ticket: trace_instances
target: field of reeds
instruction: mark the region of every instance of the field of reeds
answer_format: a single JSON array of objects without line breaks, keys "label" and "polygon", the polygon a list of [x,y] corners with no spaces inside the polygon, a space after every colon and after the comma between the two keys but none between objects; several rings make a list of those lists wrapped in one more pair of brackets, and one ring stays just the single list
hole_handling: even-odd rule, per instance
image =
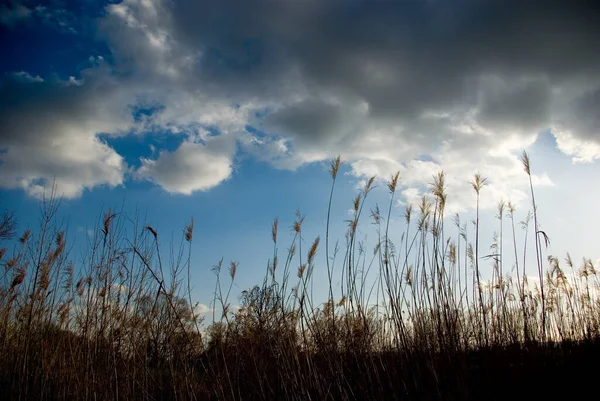
[{"label": "field of reeds", "polygon": [[[121,213],[106,212],[101,218],[83,258],[71,259],[69,240],[56,215],[61,202],[52,194],[42,203],[39,227],[21,233],[10,210],[0,220],[0,398],[21,400],[206,399],[325,400],[329,399],[418,400],[571,399],[595,390],[596,366],[600,356],[600,278],[591,259],[578,263],[545,253],[548,237],[539,227],[534,189],[530,184],[529,211],[518,222],[513,204],[500,202],[497,209],[497,230],[491,252],[480,248],[479,196],[487,181],[477,174],[471,184],[477,204],[474,220],[462,225],[459,216],[445,216],[446,189],[444,172],[434,177],[429,196],[405,210],[406,231],[396,244],[389,239],[390,223],[401,178],[397,173],[387,183],[391,200],[382,209],[367,202],[375,180],[369,179],[353,201],[346,236],[342,240],[330,238],[330,218],[340,158],[330,161],[331,188],[326,225],[320,238],[304,238],[302,214],[297,213],[291,243],[280,245],[278,221],[273,222],[271,235],[273,255],[256,285],[238,294],[232,293],[238,264],[216,263],[212,316],[199,315],[192,298],[190,276],[194,230],[193,220],[186,226],[180,243],[166,256],[159,246],[161,232]],[[317,268],[327,272],[329,294],[314,296],[312,279]],[[357,235],[360,224],[374,224],[378,239],[368,247]],[[529,157],[523,152],[524,174],[531,176]],[[517,242],[517,232],[524,233],[524,241]],[[483,279],[481,270],[493,272]]]}]

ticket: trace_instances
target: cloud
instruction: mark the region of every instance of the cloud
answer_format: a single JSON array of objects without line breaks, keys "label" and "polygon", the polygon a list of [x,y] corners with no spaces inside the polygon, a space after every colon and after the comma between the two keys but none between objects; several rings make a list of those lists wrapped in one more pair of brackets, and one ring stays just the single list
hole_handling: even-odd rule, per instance
[{"label": "cloud", "polygon": [[12,3],[8,6],[4,3],[0,8],[0,25],[3,25],[11,29],[21,21],[26,20],[31,17],[32,11],[28,8],[18,3]]},{"label": "cloud", "polygon": [[63,33],[74,34],[79,34],[76,28],[77,22],[77,16],[73,13],[66,9],[60,8],[51,8],[38,5],[34,10],[36,16],[42,20],[46,24]]},{"label": "cloud", "polygon": [[571,130],[566,130],[554,129],[553,133],[556,139],[558,148],[564,153],[573,156],[573,163],[584,163],[591,162],[600,158],[600,144],[593,140],[589,140],[579,139]]},{"label": "cloud", "polygon": [[515,80],[503,79],[496,76],[481,77],[481,83],[479,87],[479,96],[475,118],[485,127],[495,132],[503,132],[536,133],[546,128],[549,116],[550,85],[545,77],[525,78]]},{"label": "cloud", "polygon": [[7,188],[21,188],[35,196],[41,196],[55,180],[57,194],[70,198],[79,196],[84,189],[102,185],[116,186],[122,184],[126,166],[122,157],[97,137],[97,133],[108,132],[116,133],[129,128],[132,119],[122,108],[128,101],[120,98],[114,84],[96,75],[88,75],[87,85],[80,87],[64,82],[47,82],[22,73],[5,77],[0,86],[0,127],[2,134],[0,141],[0,185]]},{"label": "cloud", "polygon": [[[330,139],[335,138],[335,134],[342,134],[350,130],[351,116],[342,114],[346,111],[340,105],[317,100],[305,100],[273,112],[266,117],[265,125],[271,131],[279,132],[289,138],[294,139],[296,144],[301,146],[304,144],[311,146],[320,146],[327,145]],[[323,135],[326,131],[330,135]]]},{"label": "cloud", "polygon": [[209,306],[201,303],[197,303],[194,307],[194,314],[197,315],[201,315],[209,313],[213,311],[213,309]]},{"label": "cloud", "polygon": [[15,80],[23,82],[35,83],[36,82],[41,83],[39,82],[44,82],[43,78],[42,78],[38,75],[34,77],[32,76],[28,73],[24,71],[19,71],[21,72],[16,72],[12,74],[12,76]]},{"label": "cloud", "polygon": [[231,157],[226,148],[215,152],[212,140],[207,146],[202,144],[184,141],[175,152],[161,151],[157,159],[142,159],[142,164],[136,173],[139,178],[149,180],[161,186],[168,192],[190,195],[195,191],[203,191],[212,188],[228,178],[232,174]]},{"label": "cloud", "polygon": [[38,5],[32,8],[29,8],[23,4],[28,1],[20,2],[13,0],[9,6],[5,5],[0,6],[0,25],[3,25],[10,29],[21,23],[27,23],[34,18],[45,25],[62,33],[76,34],[77,16],[72,12],[63,8],[56,7],[60,2],[46,6]]},{"label": "cloud", "polygon": [[[495,169],[486,162],[488,154],[500,155],[497,178],[509,180],[522,173],[513,155],[523,145],[530,145],[540,131],[551,126],[560,113],[560,97],[566,93],[575,98],[580,91],[579,84],[583,79],[593,87],[599,85],[598,74],[589,67],[598,59],[591,38],[599,36],[596,28],[582,23],[597,16],[581,3],[545,2],[542,13],[538,4],[464,1],[457,12],[438,2],[419,2],[380,6],[358,2],[351,5],[303,3],[278,5],[276,9],[236,7],[217,8],[202,16],[203,3],[180,2],[171,15],[178,23],[173,36],[190,45],[206,43],[243,60],[250,59],[244,38],[263,38],[253,50],[260,55],[266,50],[274,48],[286,49],[289,58],[279,61],[279,69],[296,69],[302,90],[288,96],[275,105],[262,126],[267,132],[290,139],[297,158],[312,161],[316,155],[341,153],[354,162],[357,174],[371,174],[373,164],[409,162],[420,155],[436,153],[444,168],[462,164],[462,157],[479,153],[480,157],[468,157],[470,162],[478,162],[481,170]],[[259,75],[260,67],[250,65],[238,75],[251,74],[267,87],[278,84],[277,78],[286,74]],[[225,32],[214,24],[227,17],[234,30]],[[514,175],[500,174],[501,167],[509,167]],[[583,146],[571,147],[576,158]],[[579,111],[589,116],[593,114],[579,106]],[[214,80],[225,79],[219,73],[215,73]],[[556,44],[556,30],[562,33]],[[461,149],[454,152],[455,144],[461,144]],[[356,105],[365,105],[361,114]],[[463,178],[467,172],[458,171]]]},{"label": "cloud", "polygon": [[[158,130],[183,134],[187,137],[177,151],[161,151],[156,159],[144,159],[135,177],[152,181],[171,192],[188,194],[215,186],[230,176],[236,141],[240,149],[279,168],[293,168],[341,154],[359,180],[374,173],[385,178],[400,169],[407,195],[414,198],[442,167],[446,172],[457,210],[474,203],[467,182],[477,170],[490,179],[482,205],[495,206],[499,196],[523,199],[527,180],[517,157],[522,149],[532,145],[540,132],[550,129],[561,151],[582,163],[600,158],[600,121],[597,113],[600,102],[600,53],[596,50],[600,35],[599,12],[582,1],[463,0],[453,4],[437,1],[384,3],[356,2],[229,2],[141,0],[126,0],[109,6],[97,22],[98,34],[111,50],[111,61],[95,64],[77,86],[57,85],[58,105],[40,100],[51,96],[28,89],[28,99],[13,90],[8,94],[22,98],[10,111],[24,117],[7,132],[24,132],[23,125],[44,126],[47,134],[29,138],[40,155],[50,138],[66,138],[89,152],[79,165],[88,174],[65,173],[70,153],[51,146],[52,160],[18,165],[16,158],[25,142],[14,139],[1,144],[15,159],[6,159],[0,170],[4,186],[17,186],[17,177],[26,176],[25,189],[57,170],[73,196],[97,185],[121,185],[126,167],[112,148],[96,139],[96,133],[150,135]],[[130,121],[126,113],[138,104],[159,104],[160,110],[142,121]],[[226,151],[196,138],[198,129],[210,129],[228,143]],[[536,172],[540,186],[552,181],[543,171]],[[59,107],[60,121],[44,118]]]}]

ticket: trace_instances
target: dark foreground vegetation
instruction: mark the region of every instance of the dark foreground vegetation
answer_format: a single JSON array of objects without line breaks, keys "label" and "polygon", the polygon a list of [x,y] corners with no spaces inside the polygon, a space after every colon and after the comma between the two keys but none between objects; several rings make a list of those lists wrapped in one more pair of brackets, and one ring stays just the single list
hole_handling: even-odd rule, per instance
[{"label": "dark foreground vegetation", "polygon": [[[332,186],[324,238],[304,241],[300,212],[293,226],[294,240],[279,252],[277,219],[272,226],[273,255],[258,285],[237,296],[231,292],[238,264],[215,265],[214,319],[204,323],[191,297],[190,269],[193,221],[185,228],[181,242],[167,256],[160,254],[160,235],[153,227],[140,225],[120,213],[108,212],[101,218],[84,258],[71,258],[69,243],[56,215],[59,204],[53,195],[43,203],[39,228],[18,233],[13,215],[5,213],[0,224],[2,278],[0,282],[0,399],[91,399],[95,400],[232,399],[401,399],[412,400],[577,399],[588,390],[594,399],[600,353],[600,305],[598,301],[599,278],[591,259],[577,266],[567,257],[565,262],[544,253],[548,237],[539,228],[532,185],[530,211],[517,223],[513,204],[500,202],[497,212],[498,224],[491,251],[480,249],[478,209],[474,221],[462,225],[459,217],[446,218],[445,174],[435,176],[430,195],[405,213],[407,229],[396,244],[388,239],[390,216],[400,176],[394,175],[388,183],[391,198],[385,212],[364,205],[375,181],[369,180],[354,201],[344,246],[337,246],[329,236],[329,217],[340,160],[331,161]],[[312,280],[315,269],[327,270],[329,293],[318,305]],[[360,224],[374,223],[378,238],[369,250],[357,235]],[[486,180],[478,174],[471,183],[477,202]],[[524,173],[531,175],[528,156],[523,154]],[[484,281],[480,268],[494,273]],[[517,233],[530,233],[518,244]],[[323,263],[315,263],[317,252],[322,256]],[[525,251],[536,252],[530,259]]]}]

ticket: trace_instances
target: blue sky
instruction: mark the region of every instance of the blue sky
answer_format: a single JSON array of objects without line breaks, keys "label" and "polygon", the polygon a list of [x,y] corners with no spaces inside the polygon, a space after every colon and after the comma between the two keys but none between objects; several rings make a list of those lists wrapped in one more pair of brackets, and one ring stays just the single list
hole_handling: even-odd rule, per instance
[{"label": "blue sky", "polygon": [[[136,209],[160,232],[166,248],[172,235],[178,239],[191,216],[195,218],[194,271],[195,297],[208,304],[214,281],[209,269],[221,258],[239,261],[238,291],[259,282],[271,253],[270,226],[275,216],[281,219],[283,252],[297,207],[306,215],[307,246],[317,234],[323,236],[330,181],[327,162],[340,153],[344,161],[334,200],[333,231],[341,243],[352,199],[362,181],[373,175],[385,180],[398,170],[402,173],[393,229],[398,236],[403,230],[401,217],[406,204],[417,201],[440,169],[448,175],[449,213],[461,212],[466,222],[472,215],[475,198],[467,183],[478,170],[489,179],[482,196],[484,234],[491,243],[496,205],[501,198],[515,202],[521,220],[528,207],[527,178],[518,159],[523,149],[530,153],[542,227],[552,239],[551,254],[599,258],[594,237],[600,218],[595,208],[600,152],[600,31],[599,12],[579,1],[460,1],[336,2],[303,1],[213,2],[193,0],[55,1],[13,0],[0,4],[0,188],[3,206],[16,210],[21,227],[34,226],[40,198],[54,181],[63,199],[61,215],[69,221],[71,237],[81,243],[104,209],[112,207],[133,215]],[[384,181],[377,181],[368,206],[386,208],[388,197]],[[364,233],[373,232],[365,222]]]}]

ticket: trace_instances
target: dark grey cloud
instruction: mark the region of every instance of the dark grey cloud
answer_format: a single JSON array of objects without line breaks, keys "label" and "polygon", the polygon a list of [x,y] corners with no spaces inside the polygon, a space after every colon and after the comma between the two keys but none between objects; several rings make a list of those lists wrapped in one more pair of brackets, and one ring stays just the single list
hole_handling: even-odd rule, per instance
[{"label": "dark grey cloud", "polygon": [[329,104],[321,100],[309,99],[271,113],[265,118],[264,125],[268,130],[272,131],[279,132],[286,137],[295,139],[301,145],[312,145],[317,146],[328,145],[328,141],[337,133],[344,135],[344,131],[348,131],[348,123],[352,120],[352,116],[348,115],[344,115],[345,110],[339,105]]},{"label": "dark grey cloud", "polygon": [[577,135],[588,141],[597,141],[600,134],[600,88],[595,88],[583,94],[571,102],[571,106],[566,115],[566,120],[562,122],[565,126],[570,128],[577,133]]},{"label": "dark grey cloud", "polygon": [[[292,65],[301,69],[306,79],[327,87],[339,87],[350,90],[385,109],[393,99],[399,111],[446,105],[453,99],[457,101],[465,97],[465,78],[489,73],[513,76],[543,74],[559,82],[574,76],[598,78],[597,64],[600,59],[600,52],[597,45],[600,32],[600,11],[589,1],[502,1],[478,0],[453,2],[419,1],[390,2],[258,2],[223,2],[216,5],[200,1],[181,1],[173,3],[171,10],[174,37],[192,47],[205,46],[214,48],[246,65],[235,74],[243,77],[245,73],[256,79],[256,69],[263,68],[269,74],[274,66],[248,61],[275,54],[271,49],[278,49],[281,60],[293,60],[292,64],[280,61],[282,69]],[[391,76],[378,85],[375,76],[378,67]],[[221,73],[216,69],[214,73],[217,79]]]},{"label": "dark grey cloud", "polygon": [[551,88],[547,79],[541,78],[530,80],[509,80],[496,77],[488,80],[482,85],[477,118],[485,123],[485,125],[499,131],[517,131],[536,133],[547,127],[550,116],[550,108]]}]

